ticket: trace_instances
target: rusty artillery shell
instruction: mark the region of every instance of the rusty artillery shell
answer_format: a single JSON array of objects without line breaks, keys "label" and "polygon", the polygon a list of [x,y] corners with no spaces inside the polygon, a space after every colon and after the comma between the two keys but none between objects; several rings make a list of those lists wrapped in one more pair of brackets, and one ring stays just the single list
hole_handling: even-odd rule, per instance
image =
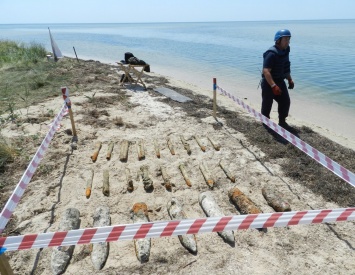
[{"label": "rusty artillery shell", "polygon": [[230,189],[228,193],[229,197],[231,200],[237,207],[240,210],[241,214],[258,214],[263,212],[242,192],[237,188],[236,187],[231,189]]},{"label": "rusty artillery shell", "polygon": [[149,167],[146,165],[144,165],[140,167],[140,169],[142,172],[142,176],[144,187],[145,190],[148,191],[152,191],[150,190],[154,189],[153,184],[153,182],[149,175]]},{"label": "rusty artillery shell", "polygon": [[207,151],[206,150],[206,146],[203,145],[199,137],[195,135],[196,136],[193,136],[195,139],[197,143],[203,152]]},{"label": "rusty artillery shell", "polygon": [[262,193],[265,199],[272,208],[277,212],[284,212],[291,211],[291,208],[289,203],[283,199],[283,195],[274,188],[275,187],[270,186],[266,186],[262,188]]},{"label": "rusty artillery shell", "polygon": [[209,136],[207,136],[208,140],[209,140],[216,151],[219,151],[220,149],[220,144],[216,142]]},{"label": "rusty artillery shell", "polygon": [[185,169],[185,168],[184,164],[180,164],[179,167],[180,170],[185,180],[186,184],[190,187],[191,187],[191,182],[187,173]]},{"label": "rusty artillery shell", "polygon": [[90,171],[90,175],[87,181],[86,188],[86,198],[89,198],[91,196],[92,184],[94,175],[94,171],[92,168]]},{"label": "rusty artillery shell", "polygon": [[204,162],[201,162],[199,166],[201,173],[202,173],[205,180],[208,186],[209,186],[212,190],[214,186],[214,181],[211,176]]},{"label": "rusty artillery shell", "polygon": [[189,145],[187,141],[185,139],[183,135],[180,135],[180,138],[183,145],[185,149],[189,155],[191,154],[191,150]]},{"label": "rusty artillery shell", "polygon": [[173,143],[170,137],[167,137],[167,143],[170,151],[172,155],[175,155],[175,148]]},{"label": "rusty artillery shell", "polygon": [[91,157],[92,161],[94,162],[96,161],[100,150],[102,145],[102,144],[100,141],[95,144],[95,148],[93,153]]},{"label": "rusty artillery shell", "polygon": [[155,151],[157,158],[160,158],[160,147],[158,142],[155,138],[154,140],[154,145]]},{"label": "rusty artillery shell", "polygon": [[127,191],[132,192],[134,189],[133,184],[133,180],[129,169],[127,168],[126,167],[125,172],[127,184]]},{"label": "rusty artillery shell", "polygon": [[171,191],[171,184],[169,175],[168,175],[165,167],[163,166],[160,167],[160,168],[163,180],[164,180],[164,185],[166,189],[166,190]]},{"label": "rusty artillery shell", "polygon": [[[94,243],[92,246],[91,259],[95,270],[101,270],[104,266],[106,262],[108,256],[109,250],[109,242],[101,242],[99,243]],[[109,226],[110,224],[110,212],[108,207],[101,206],[96,209],[93,219],[93,226],[96,227],[102,227]]]},{"label": "rusty artillery shell", "polygon": [[138,158],[138,160],[143,160],[145,157],[144,142],[143,138],[142,140],[141,138],[137,144]]},{"label": "rusty artillery shell", "polygon": [[[199,195],[199,203],[204,212],[205,212],[206,216],[211,217],[220,217],[225,216],[221,209],[220,208],[215,201],[211,193],[212,192],[206,191],[208,192],[204,192]],[[233,231],[225,230],[226,231],[217,232],[223,239],[226,242],[234,246],[235,244],[234,232]]]},{"label": "rusty artillery shell", "polygon": [[109,160],[111,159],[111,155],[113,150],[114,144],[114,142],[110,142],[108,146],[108,150],[107,152],[106,159]]},{"label": "rusty artillery shell", "polygon": [[[142,263],[149,262],[151,243],[151,239],[149,238],[145,238],[143,239],[138,239],[134,240],[134,243],[136,255],[138,260]],[[142,223],[149,222],[148,211],[147,205],[145,203],[141,202],[142,203],[135,203],[131,211],[133,223]]]},{"label": "rusty artillery shell", "polygon": [[[181,220],[186,219],[188,218],[183,210],[182,206],[179,201],[175,198],[173,197],[167,204],[167,208],[169,215],[172,220]],[[197,243],[196,238],[194,234],[190,235],[178,235],[181,244],[189,251],[194,254],[198,253],[197,252]]]},{"label": "rusty artillery shell", "polygon": [[128,157],[128,153],[129,143],[127,140],[122,140],[120,146],[120,153],[119,157],[120,161],[125,161],[123,162],[127,161]]},{"label": "rusty artillery shell", "polygon": [[109,172],[108,170],[104,170],[103,173],[103,189],[102,191],[105,196],[109,196]]},{"label": "rusty artillery shell", "polygon": [[228,178],[234,183],[236,179],[235,180],[235,176],[233,176],[226,166],[222,161],[221,159],[219,163],[219,164],[222,169]]}]

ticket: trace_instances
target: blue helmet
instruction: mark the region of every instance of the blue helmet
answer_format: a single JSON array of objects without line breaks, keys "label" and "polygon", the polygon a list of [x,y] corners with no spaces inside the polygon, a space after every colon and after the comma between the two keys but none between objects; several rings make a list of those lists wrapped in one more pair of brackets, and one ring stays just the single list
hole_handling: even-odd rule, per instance
[{"label": "blue helmet", "polygon": [[282,29],[282,30],[277,31],[274,38],[274,41],[276,41],[283,37],[291,37],[291,35],[290,31],[286,29]]}]

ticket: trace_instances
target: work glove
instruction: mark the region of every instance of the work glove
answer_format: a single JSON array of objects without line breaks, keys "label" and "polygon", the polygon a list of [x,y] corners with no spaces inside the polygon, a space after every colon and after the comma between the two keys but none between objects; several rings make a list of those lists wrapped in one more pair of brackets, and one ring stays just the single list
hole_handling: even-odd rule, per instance
[{"label": "work glove", "polygon": [[281,95],[282,92],[280,88],[276,85],[273,87],[272,86],[272,90],[274,94],[275,95]]},{"label": "work glove", "polygon": [[289,79],[288,81],[289,87],[288,85],[288,89],[293,89],[294,87],[294,83],[292,79]]}]

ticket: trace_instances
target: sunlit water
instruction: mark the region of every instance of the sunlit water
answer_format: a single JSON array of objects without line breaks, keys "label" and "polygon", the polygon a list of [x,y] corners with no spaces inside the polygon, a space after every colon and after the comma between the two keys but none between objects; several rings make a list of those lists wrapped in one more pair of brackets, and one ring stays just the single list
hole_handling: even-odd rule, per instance
[{"label": "sunlit water", "polygon": [[218,83],[222,86],[233,90],[237,87],[248,87],[260,95],[260,87],[257,91],[262,65],[262,53],[273,44],[274,33],[281,28],[288,28],[292,34],[290,55],[292,74],[296,84],[295,94],[321,104],[322,102],[339,107],[355,110],[355,80],[354,76],[355,68],[355,20],[323,20],[321,21],[294,21],[248,22],[185,23],[116,24],[66,24],[0,25],[0,39],[8,39],[26,43],[33,42],[41,43],[50,51],[48,27],[50,27],[55,40],[64,55],[74,57],[74,46],[79,58],[98,60],[109,63],[113,63],[124,58],[124,52],[131,52],[136,56],[150,64],[153,72],[157,67],[167,74],[173,75],[178,71],[180,76],[188,80],[203,79],[202,87],[211,87],[212,77],[217,77]]}]

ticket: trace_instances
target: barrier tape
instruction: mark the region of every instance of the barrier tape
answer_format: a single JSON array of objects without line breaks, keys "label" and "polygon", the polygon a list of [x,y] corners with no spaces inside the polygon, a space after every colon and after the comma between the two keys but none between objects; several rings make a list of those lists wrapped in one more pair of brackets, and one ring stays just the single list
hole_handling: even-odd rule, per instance
[{"label": "barrier tape", "polygon": [[7,223],[15,209],[22,196],[30,181],[32,177],[44,156],[44,154],[48,147],[52,139],[55,132],[59,125],[62,118],[68,111],[68,110],[65,104],[62,108],[54,120],[49,131],[35,154],[23,175],[3,209],[0,216],[0,234],[2,233],[7,224]]},{"label": "barrier tape", "polygon": [[355,220],[355,208],[341,208],[335,209],[283,212],[242,215],[237,215],[221,217],[216,217],[155,222],[130,224],[112,226],[95,228],[90,228],[60,232],[45,233],[6,237],[0,238],[0,247],[4,248],[8,251],[50,247],[106,242],[112,242],[120,240],[129,240],[147,238],[157,238],[191,234],[218,232],[226,230],[239,230],[257,228],[281,227],[331,222],[350,221]]},{"label": "barrier tape", "polygon": [[217,85],[217,88],[222,94],[227,96],[242,107],[256,118],[287,140],[299,149],[315,160],[329,170],[354,187],[355,187],[355,174],[345,168],[311,146],[288,131],[272,121],[246,104],[242,101],[229,93]]}]

